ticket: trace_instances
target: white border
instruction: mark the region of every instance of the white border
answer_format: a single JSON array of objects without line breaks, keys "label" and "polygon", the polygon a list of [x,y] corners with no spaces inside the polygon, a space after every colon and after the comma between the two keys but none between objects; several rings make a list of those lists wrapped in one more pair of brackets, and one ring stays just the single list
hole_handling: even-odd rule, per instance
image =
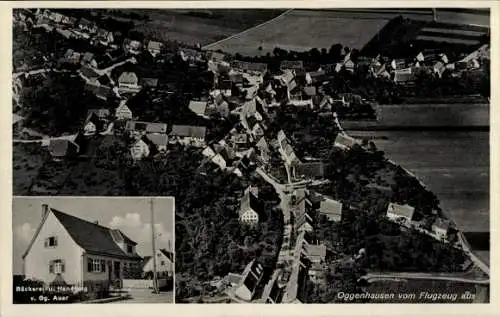
[{"label": "white border", "polygon": [[[400,1],[390,0],[353,2],[344,0],[338,1],[258,1],[174,1],[170,2],[150,1],[84,1],[4,2],[0,3],[1,38],[0,55],[3,61],[0,66],[3,92],[0,96],[3,100],[0,119],[2,130],[2,162],[5,167],[2,171],[2,204],[1,223],[3,227],[1,240],[3,253],[2,266],[1,291],[2,297],[0,305],[2,316],[87,316],[93,314],[112,316],[175,316],[179,315],[196,316],[287,316],[364,316],[368,315],[381,316],[421,316],[425,314],[436,316],[499,316],[498,309],[493,305],[497,301],[498,289],[495,283],[498,279],[496,272],[498,231],[491,229],[491,303],[474,305],[458,304],[338,304],[333,305],[321,304],[297,305],[292,307],[288,305],[241,304],[237,306],[225,304],[140,304],[91,305],[87,304],[57,305],[14,305],[10,302],[12,289],[12,262],[10,256],[12,252],[12,227],[11,216],[12,174],[11,113],[9,105],[11,104],[11,51],[12,21],[11,8],[16,7],[62,7],[99,8],[108,7],[141,8],[287,8],[380,7],[400,8],[405,7],[429,7],[438,5],[440,7],[491,7],[491,58],[492,88],[498,87],[499,52],[499,1],[442,1],[438,3],[434,1]],[[490,120],[491,140],[490,218],[491,228],[498,227],[498,216],[493,212],[498,209],[499,204],[495,193],[500,193],[498,167],[500,165],[498,137],[499,97],[498,91],[491,89],[492,103]]]}]

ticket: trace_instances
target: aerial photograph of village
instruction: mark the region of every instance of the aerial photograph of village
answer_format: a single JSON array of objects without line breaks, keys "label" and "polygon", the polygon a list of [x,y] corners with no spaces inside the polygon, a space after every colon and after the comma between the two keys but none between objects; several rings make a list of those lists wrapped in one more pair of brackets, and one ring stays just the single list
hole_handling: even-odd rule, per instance
[{"label": "aerial photograph of village", "polygon": [[[13,10],[12,86],[13,194],[23,197],[14,202],[14,284],[29,286],[58,284],[91,285],[93,291],[69,297],[74,301],[107,302],[107,298],[119,296],[120,301],[177,303],[490,303],[490,9],[484,8],[175,9],[94,9],[22,8]],[[123,225],[133,202],[99,212],[99,208],[84,210],[82,200],[93,201],[95,195],[104,200],[136,199],[146,204],[139,212],[142,224],[152,232],[148,197],[155,197],[155,215],[163,219],[161,200],[166,196],[175,198],[175,238],[171,244],[151,246],[151,232],[143,237]],[[61,236],[72,236],[75,259],[63,254],[38,258],[47,249],[64,242],[41,234],[48,222],[57,227]],[[115,253],[103,250],[106,259],[92,257],[100,243],[82,233],[95,230],[106,236]],[[88,258],[88,272],[100,272],[98,283],[87,279],[86,264]],[[137,247],[137,253],[123,254],[124,242]],[[136,276],[125,277],[124,265],[132,265]],[[17,302],[30,302],[30,296],[21,292]],[[59,204],[65,196],[83,196]],[[170,265],[166,271],[159,270],[162,261]],[[174,285],[164,293],[159,286]]]},{"label": "aerial photograph of village", "polygon": [[13,198],[13,237],[14,303],[26,304],[65,303],[173,303],[174,252],[173,247],[174,215],[174,202],[173,198],[123,197],[19,197]]}]

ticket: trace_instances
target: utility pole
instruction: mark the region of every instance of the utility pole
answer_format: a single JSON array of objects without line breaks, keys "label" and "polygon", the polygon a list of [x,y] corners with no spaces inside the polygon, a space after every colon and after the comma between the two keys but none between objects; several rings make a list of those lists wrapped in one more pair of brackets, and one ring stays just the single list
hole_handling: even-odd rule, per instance
[{"label": "utility pole", "polygon": [[154,293],[158,293],[157,280],[157,270],[156,253],[155,242],[156,236],[155,238],[154,219],[154,215],[153,198],[150,198],[151,219],[151,223],[152,241],[152,248],[153,254],[152,252],[153,258],[153,285]]}]

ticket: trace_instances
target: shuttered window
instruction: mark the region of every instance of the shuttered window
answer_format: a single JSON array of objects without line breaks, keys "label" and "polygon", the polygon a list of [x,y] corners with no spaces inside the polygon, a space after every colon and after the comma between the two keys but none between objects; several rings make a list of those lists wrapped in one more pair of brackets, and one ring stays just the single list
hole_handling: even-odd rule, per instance
[{"label": "shuttered window", "polygon": [[49,262],[49,273],[56,274],[60,274],[65,272],[65,264],[63,260],[59,259],[55,260],[53,260]]}]

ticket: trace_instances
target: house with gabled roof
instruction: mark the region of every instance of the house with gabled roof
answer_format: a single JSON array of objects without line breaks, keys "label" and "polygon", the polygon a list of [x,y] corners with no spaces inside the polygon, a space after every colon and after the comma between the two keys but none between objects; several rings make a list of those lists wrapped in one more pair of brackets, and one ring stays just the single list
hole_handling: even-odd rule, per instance
[{"label": "house with gabled roof", "polygon": [[90,67],[97,68],[98,66],[94,53],[90,52],[85,52],[81,60],[81,64],[84,65],[89,65]]},{"label": "house with gabled roof", "polygon": [[293,254],[292,265],[288,274],[288,278],[282,300],[282,303],[302,303],[306,294],[308,273],[311,263],[307,256],[307,245],[308,243],[305,238],[306,232],[302,231],[298,235],[296,240],[295,247]]},{"label": "house with gabled roof", "polygon": [[136,40],[132,40],[127,38],[127,39],[124,40],[123,45],[123,50],[127,53],[131,54],[136,55],[140,54],[142,49],[142,43]]},{"label": "house with gabled roof", "polygon": [[257,154],[259,158],[262,162],[267,163],[270,159],[270,150],[269,145],[264,136],[259,139],[259,140],[256,144],[257,151],[258,153]]},{"label": "house with gabled roof", "polygon": [[290,60],[280,61],[280,69],[283,70],[287,70],[302,71],[304,68],[303,61],[299,60],[294,60],[292,61]]},{"label": "house with gabled roof", "polygon": [[304,199],[301,199],[294,208],[295,218],[296,216],[295,225],[295,229],[297,232],[304,231],[310,232],[314,230],[314,228],[316,221],[316,210],[310,210],[306,209],[306,204]]},{"label": "house with gabled roof", "polygon": [[205,116],[207,108],[207,101],[203,101],[191,100],[189,103],[188,108],[197,115],[200,116]]},{"label": "house with gabled roof", "polygon": [[[156,269],[158,278],[164,278],[173,276],[174,268],[174,253],[167,250],[163,248],[156,251]],[[144,276],[152,275],[154,270],[154,260],[152,256],[148,256],[147,261],[146,260],[142,268]]]},{"label": "house with gabled roof", "polygon": [[141,78],[140,82],[141,84],[141,86],[149,88],[154,89],[158,87],[159,79],[157,78]]},{"label": "house with gabled roof", "polygon": [[112,31],[109,31],[105,29],[100,28],[98,30],[96,38],[98,39],[101,44],[108,45],[113,43],[114,41],[114,36]]},{"label": "house with gabled roof", "polygon": [[408,204],[402,205],[394,203],[389,203],[389,206],[388,206],[386,215],[388,219],[399,222],[400,221],[411,222],[413,218],[414,212],[414,207],[407,205]]},{"label": "house with gabled roof", "polygon": [[87,117],[86,122],[85,120],[83,131],[84,131],[84,135],[94,135],[99,132],[104,128],[104,122],[100,119],[96,113],[92,112],[90,112]]},{"label": "house with gabled roof", "polygon": [[245,268],[241,276],[240,282],[237,287],[235,291],[235,296],[245,301],[249,302],[252,300],[264,274],[264,270],[262,264],[253,259]]},{"label": "house with gabled roof", "polygon": [[86,82],[94,84],[97,84],[97,81],[100,76],[96,71],[91,68],[87,66],[83,66],[80,70],[80,74]]},{"label": "house with gabled roof", "polygon": [[258,199],[258,188],[250,186],[245,190],[240,203],[239,214],[239,222],[249,225],[256,225],[261,219],[263,215],[263,206],[262,202]]},{"label": "house with gabled roof", "polygon": [[325,170],[325,166],[323,162],[321,161],[313,161],[309,162],[302,162],[296,165],[295,169],[294,170],[295,176],[299,178],[312,179],[323,179],[324,177]]},{"label": "house with gabled roof", "polygon": [[160,152],[166,152],[168,143],[168,136],[167,134],[153,133],[148,133],[150,134],[146,134],[146,138],[149,140],[152,145],[156,147],[156,149]]},{"label": "house with gabled roof", "polygon": [[138,81],[139,81],[137,75],[133,72],[124,72],[119,76],[118,81],[119,87],[122,88],[137,89],[139,88]]},{"label": "house with gabled roof", "polygon": [[162,49],[163,45],[161,42],[153,41],[149,41],[147,47],[148,52],[154,57],[155,57],[160,54]]},{"label": "house with gabled roof", "polygon": [[123,268],[125,263],[130,264],[139,268],[141,258],[136,251],[136,242],[131,239],[121,230],[105,227],[95,222],[88,221],[62,212],[43,204],[42,209],[41,220],[27,249],[23,255],[25,276],[29,279],[38,279],[49,285],[55,281],[62,281],[68,284],[80,284],[85,281],[113,282],[123,279]]},{"label": "house with gabled roof", "polygon": [[248,62],[236,60],[230,61],[230,65],[232,69],[240,71],[245,72],[260,74],[264,75],[267,71],[267,64],[263,63],[252,62]]},{"label": "house with gabled roof", "polygon": [[343,208],[343,204],[340,202],[327,197],[322,197],[321,202],[320,200],[319,213],[321,215],[325,215],[328,220],[331,221],[337,221],[335,222],[341,221],[343,213],[342,212]]},{"label": "house with gabled roof", "polygon": [[133,114],[131,110],[127,105],[127,100],[121,100],[119,105],[115,110],[115,117],[120,120],[129,120],[133,118]]},{"label": "house with gabled roof", "polygon": [[446,239],[448,235],[450,227],[450,222],[441,218],[437,218],[432,225],[432,231],[441,239]]},{"label": "house with gabled roof", "polygon": [[85,32],[92,33],[96,33],[98,29],[97,25],[95,23],[88,20],[84,18],[81,18],[78,23],[78,28],[83,31]]},{"label": "house with gabled roof", "polygon": [[166,134],[167,130],[167,124],[165,123],[154,122],[132,121],[128,121],[125,126],[125,130],[132,133],[138,133],[161,134]]},{"label": "house with gabled roof", "polygon": [[202,126],[178,125],[173,125],[170,133],[169,134],[171,142],[175,143],[186,144],[184,145],[203,146],[205,143],[206,127]]},{"label": "house with gabled roof", "polygon": [[143,137],[138,137],[132,144],[130,148],[130,152],[131,156],[134,160],[140,160],[149,156],[151,152],[150,146]]},{"label": "house with gabled roof", "polygon": [[90,82],[86,82],[84,86],[84,90],[91,92],[98,98],[106,101],[114,96],[112,89],[110,87],[99,85],[98,82],[95,84]]}]

